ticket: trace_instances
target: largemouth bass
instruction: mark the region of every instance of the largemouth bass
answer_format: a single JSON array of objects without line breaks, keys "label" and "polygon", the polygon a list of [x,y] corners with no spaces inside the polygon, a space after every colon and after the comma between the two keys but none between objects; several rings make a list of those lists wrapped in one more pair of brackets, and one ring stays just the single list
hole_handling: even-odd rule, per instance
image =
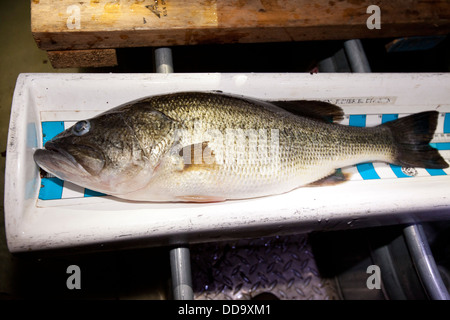
[{"label": "largemouth bass", "polygon": [[429,143],[436,127],[438,112],[434,111],[422,112],[374,127],[362,128],[342,125],[328,121],[342,119],[344,113],[338,106],[318,101],[267,101],[216,92],[182,92],[149,97],[127,103],[105,112],[91,119],[80,121],[45,144],[45,149],[36,150],[34,157],[36,163],[43,169],[60,178],[90,189],[125,199],[140,201],[168,201],[209,202],[258,197],[284,193],[332,175],[336,169],[364,162],[380,161],[408,167],[447,168],[448,164]]}]

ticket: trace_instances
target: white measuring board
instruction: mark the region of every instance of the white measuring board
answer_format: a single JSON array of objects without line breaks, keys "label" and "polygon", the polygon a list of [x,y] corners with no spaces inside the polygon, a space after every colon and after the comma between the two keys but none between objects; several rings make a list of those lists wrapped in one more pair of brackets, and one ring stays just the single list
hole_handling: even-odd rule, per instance
[{"label": "white measuring board", "polygon": [[117,105],[146,96],[182,91],[201,91],[216,90],[269,100],[296,100],[303,99],[328,101],[343,107],[345,114],[343,125],[372,126],[417,112],[435,110],[439,112],[438,125],[432,143],[448,162],[450,157],[450,76],[446,74],[215,74],[21,74],[18,79],[13,102],[8,142],[5,193],[5,215],[8,245],[12,252],[89,245],[101,247],[118,246],[149,246],[290,233],[326,229],[337,229],[442,219],[450,219],[450,169],[403,168],[383,163],[366,163],[342,169],[352,175],[350,180],[335,186],[303,187],[281,195],[254,199],[205,204],[185,203],[147,203],[127,201],[99,194],[56,178],[41,178],[32,157],[34,150],[42,147],[44,142],[79,120],[90,118]]}]

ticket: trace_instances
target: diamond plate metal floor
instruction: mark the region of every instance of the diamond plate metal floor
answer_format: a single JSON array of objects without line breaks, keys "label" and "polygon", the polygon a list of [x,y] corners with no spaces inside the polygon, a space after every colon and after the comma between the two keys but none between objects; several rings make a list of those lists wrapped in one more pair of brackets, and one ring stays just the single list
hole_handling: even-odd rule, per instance
[{"label": "diamond plate metal floor", "polygon": [[232,242],[221,242],[195,245],[191,247],[192,275],[195,299],[201,300],[208,299],[224,299],[243,300],[263,298],[269,298],[285,300],[316,300],[339,299],[338,291],[334,278],[324,278],[320,275],[307,235],[289,236],[253,239],[243,239]]}]

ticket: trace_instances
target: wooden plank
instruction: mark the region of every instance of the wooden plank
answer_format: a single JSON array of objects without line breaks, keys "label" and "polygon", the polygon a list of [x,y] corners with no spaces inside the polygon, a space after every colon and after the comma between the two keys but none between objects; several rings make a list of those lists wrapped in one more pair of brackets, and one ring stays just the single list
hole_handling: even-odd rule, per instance
[{"label": "wooden plank", "polygon": [[[450,2],[446,0],[400,0],[394,1],[378,0],[293,0],[277,1],[255,0],[244,1],[238,0],[200,0],[196,1],[174,0],[90,0],[76,2],[69,0],[33,0],[31,5],[32,32],[39,47],[46,50],[56,50],[150,46],[185,45],[208,43],[239,43],[364,38],[441,34],[450,33]],[[372,12],[367,13],[367,8],[375,2],[381,10],[381,29],[369,29],[366,24]]]},{"label": "wooden plank", "polygon": [[86,50],[48,51],[48,56],[51,63],[54,68],[62,68],[85,67],[103,67],[116,66],[117,64],[116,49],[88,49]]}]

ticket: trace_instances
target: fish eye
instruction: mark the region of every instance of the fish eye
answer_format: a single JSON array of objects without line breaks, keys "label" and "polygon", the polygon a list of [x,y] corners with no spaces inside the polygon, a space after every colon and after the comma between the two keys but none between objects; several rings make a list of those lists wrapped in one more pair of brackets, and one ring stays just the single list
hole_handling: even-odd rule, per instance
[{"label": "fish eye", "polygon": [[90,122],[86,120],[81,120],[83,121],[79,121],[73,126],[72,131],[76,136],[81,136],[89,132],[90,128]]}]

